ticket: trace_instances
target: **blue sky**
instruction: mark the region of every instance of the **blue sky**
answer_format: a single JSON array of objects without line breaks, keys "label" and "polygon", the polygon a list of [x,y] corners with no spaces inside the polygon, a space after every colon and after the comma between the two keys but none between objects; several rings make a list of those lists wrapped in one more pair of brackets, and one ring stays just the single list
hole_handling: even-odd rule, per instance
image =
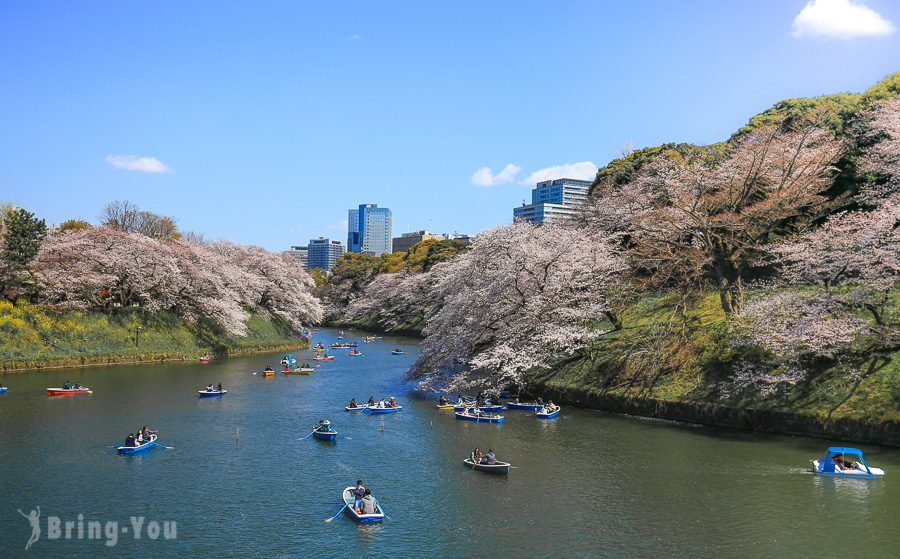
[{"label": "blue sky", "polygon": [[176,217],[181,228],[280,250],[322,235],[346,240],[346,209],[365,202],[392,208],[395,234],[411,229],[475,232],[511,220],[512,207],[531,195],[527,179],[545,168],[587,162],[602,166],[629,140],[638,148],[669,141],[708,143],[725,138],[755,114],[782,98],[861,90],[900,68],[900,3],[883,0],[849,0],[722,2],[715,1],[467,2],[284,1],[274,2],[129,1],[33,2],[0,3],[0,201],[12,201],[55,223],[72,217],[94,221],[105,202],[126,198],[147,209]]}]

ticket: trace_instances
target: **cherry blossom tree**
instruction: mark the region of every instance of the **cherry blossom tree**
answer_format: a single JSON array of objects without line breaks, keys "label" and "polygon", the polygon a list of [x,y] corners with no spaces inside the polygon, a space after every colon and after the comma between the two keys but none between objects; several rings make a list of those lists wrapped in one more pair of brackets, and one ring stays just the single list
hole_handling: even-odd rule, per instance
[{"label": "cherry blossom tree", "polygon": [[517,223],[481,232],[467,252],[433,269],[424,284],[433,292],[434,311],[428,317],[420,356],[412,368],[412,376],[426,379],[426,384],[434,386],[444,384],[451,388],[474,382],[498,386],[523,382],[523,373],[531,369],[548,367],[552,359],[585,347],[606,331],[598,324],[610,305],[608,296],[625,266],[610,240],[602,237],[592,237],[573,227]]},{"label": "cherry blossom tree", "polygon": [[698,286],[710,281],[718,289],[723,310],[730,314],[739,310],[743,304],[744,282],[749,269],[764,258],[769,238],[792,225],[796,227],[809,222],[816,214],[815,208],[825,208],[825,198],[819,194],[832,182],[832,166],[845,148],[828,130],[808,124],[796,130],[784,130],[777,126],[761,126],[748,135],[734,139],[723,155],[712,149],[705,156],[687,159],[675,154],[662,155],[648,164],[634,180],[623,185],[608,183],[599,185],[584,216],[590,224],[603,230],[626,234],[629,244],[629,257],[638,277],[656,286]]},{"label": "cherry blossom tree", "polygon": [[43,244],[37,258],[36,273],[41,283],[43,301],[65,308],[99,308],[110,310],[135,306],[151,310],[172,310],[190,322],[202,316],[210,318],[234,335],[245,335],[248,309],[261,308],[279,315],[297,328],[307,321],[317,321],[321,316],[321,307],[311,293],[311,280],[295,261],[257,247],[248,247],[225,242],[202,244],[158,239],[103,226],[80,230],[55,231]]},{"label": "cherry blossom tree", "polygon": [[876,175],[876,181],[863,190],[858,197],[863,204],[876,205],[900,193],[900,97],[880,102],[874,109],[862,116],[863,130],[860,142],[864,147],[864,153],[858,162],[860,169]]},{"label": "cherry blossom tree", "polygon": [[363,293],[353,297],[345,312],[346,319],[352,321],[373,317],[378,325],[388,331],[405,329],[423,322],[427,316],[434,312],[438,303],[435,285],[443,271],[439,265],[428,272],[417,272],[406,270],[394,273],[381,274],[365,287]]}]

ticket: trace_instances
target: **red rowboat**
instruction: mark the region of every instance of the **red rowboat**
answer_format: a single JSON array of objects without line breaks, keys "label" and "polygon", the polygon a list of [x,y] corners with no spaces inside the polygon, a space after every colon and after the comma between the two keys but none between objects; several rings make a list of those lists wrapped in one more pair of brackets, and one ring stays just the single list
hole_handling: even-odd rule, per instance
[{"label": "red rowboat", "polygon": [[53,388],[47,388],[48,396],[59,396],[68,395],[87,394],[91,394],[93,391],[86,387],[75,389]]}]

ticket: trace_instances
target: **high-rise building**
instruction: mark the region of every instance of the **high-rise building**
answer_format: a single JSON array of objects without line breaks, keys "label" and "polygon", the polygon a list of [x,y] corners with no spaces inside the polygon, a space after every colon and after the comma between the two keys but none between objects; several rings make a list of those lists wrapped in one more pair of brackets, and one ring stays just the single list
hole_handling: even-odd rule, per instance
[{"label": "high-rise building", "polygon": [[392,224],[392,216],[389,208],[380,208],[375,204],[362,204],[355,210],[349,210],[348,217],[348,251],[353,252],[359,252],[378,256],[391,252]]},{"label": "high-rise building", "polygon": [[359,209],[350,209],[348,213],[348,227],[347,250],[349,252],[360,252],[359,227]]},{"label": "high-rise building", "polygon": [[578,207],[586,202],[591,181],[566,178],[539,182],[532,191],[532,204],[524,204],[520,207],[514,208],[514,221],[523,221],[535,223],[552,223],[575,217],[578,212]]},{"label": "high-rise building", "polygon": [[443,237],[432,233],[427,230],[421,230],[419,231],[405,233],[398,237],[393,238],[392,247],[394,253],[401,252],[406,252],[414,245],[420,242],[428,240],[443,240]]},{"label": "high-rise building", "polygon": [[287,255],[298,259],[304,268],[304,269],[308,269],[308,246],[291,246],[290,250],[283,252]]},{"label": "high-rise building", "polygon": [[342,241],[321,237],[317,239],[311,239],[308,244],[307,269],[320,268],[326,270],[331,270],[334,266],[336,262],[345,252]]}]

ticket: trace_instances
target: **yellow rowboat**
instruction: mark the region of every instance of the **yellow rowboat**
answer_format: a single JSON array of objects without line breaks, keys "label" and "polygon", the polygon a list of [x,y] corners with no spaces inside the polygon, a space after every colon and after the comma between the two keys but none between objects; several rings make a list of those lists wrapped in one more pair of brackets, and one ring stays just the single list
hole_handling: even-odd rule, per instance
[{"label": "yellow rowboat", "polygon": [[320,353],[321,353],[328,351],[324,348],[313,348],[313,352]]},{"label": "yellow rowboat", "polygon": [[263,377],[274,377],[276,373],[274,372],[276,371],[264,371],[261,373]]},{"label": "yellow rowboat", "polygon": [[288,374],[303,375],[310,375],[313,370],[312,368],[297,368],[299,369],[295,369],[288,371],[284,371],[283,373],[287,375]]},{"label": "yellow rowboat", "polygon": [[455,404],[451,403],[447,403],[449,404],[438,404],[437,403],[436,408],[440,410],[452,410],[455,408]]}]

